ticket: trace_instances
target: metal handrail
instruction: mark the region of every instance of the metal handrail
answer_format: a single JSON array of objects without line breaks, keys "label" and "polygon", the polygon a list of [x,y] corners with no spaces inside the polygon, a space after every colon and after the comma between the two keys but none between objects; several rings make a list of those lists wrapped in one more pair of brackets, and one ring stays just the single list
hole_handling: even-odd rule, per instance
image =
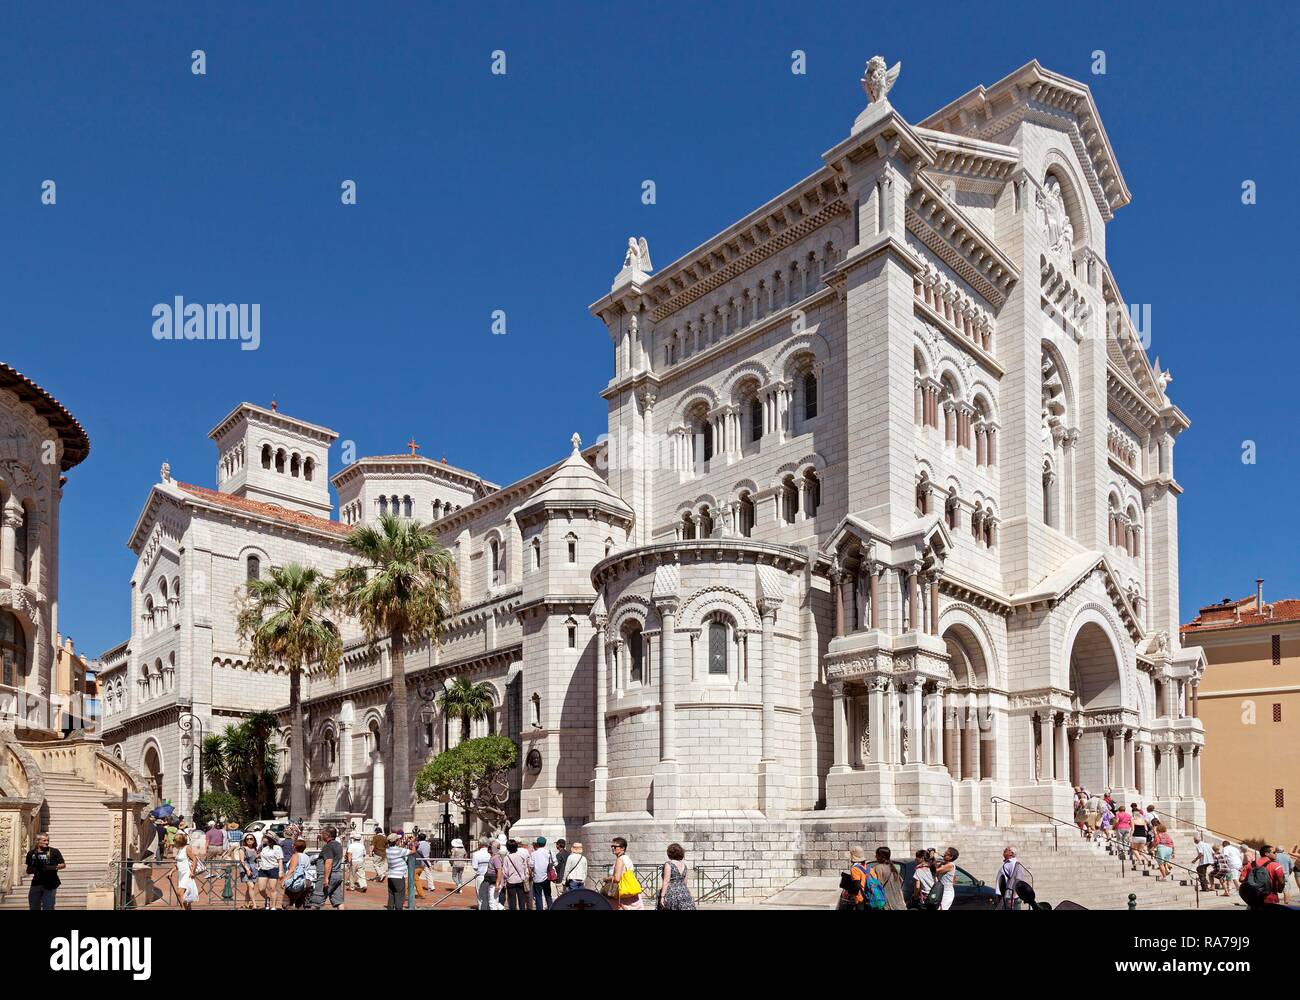
[{"label": "metal handrail", "polygon": [[990,800],[995,809],[994,826],[998,826],[997,811],[998,803],[1003,802],[1047,819],[1053,824],[1052,828],[1054,837],[1054,850],[1059,851],[1059,839],[1058,826],[1065,826],[1078,833],[1082,837],[1083,833],[1075,823],[1065,821],[1005,797],[993,796]]},{"label": "metal handrail", "polygon": [[1179,816],[1171,810],[1167,810],[1165,816],[1200,833],[1209,835],[1212,839],[1225,840],[1233,844],[1248,846],[1254,849],[1258,849],[1249,839],[1232,836],[1196,823]]}]

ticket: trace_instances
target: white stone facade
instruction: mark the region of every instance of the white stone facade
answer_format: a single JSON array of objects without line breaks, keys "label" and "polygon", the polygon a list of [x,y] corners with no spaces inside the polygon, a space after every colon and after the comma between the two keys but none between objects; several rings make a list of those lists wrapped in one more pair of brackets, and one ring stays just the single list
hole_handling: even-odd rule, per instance
[{"label": "white stone facade", "polygon": [[[403,731],[419,761],[460,735],[419,714],[441,685],[458,674],[490,683],[498,708],[478,729],[517,737],[523,756],[511,803],[517,834],[584,839],[599,862],[609,835],[626,835],[648,861],[671,839],[714,861],[719,843],[769,845],[782,866],[740,886],[750,896],[803,873],[827,849],[827,831],[852,840],[1069,813],[1071,783],[1081,782],[1198,822],[1201,724],[1182,709],[1204,666],[1199,650],[1178,647],[1176,438],[1189,423],[1167,395],[1169,375],[1151,367],[1106,260],[1106,224],[1130,197],[1087,87],[1031,64],[911,125],[884,98],[896,75],[863,78],[876,98],[814,173],[657,273],[644,241],[633,240],[610,292],[591,306],[613,342],[607,441],[504,488],[413,455],[361,460],[335,478],[346,523],[374,519],[397,495],[402,513],[430,520],[460,567],[463,607],[441,648],[408,651],[412,709]],[[389,743],[387,656],[353,640],[338,677],[313,676],[307,689],[313,811],[385,817],[384,759]],[[266,557],[337,564],[337,535],[300,528]],[[239,559],[264,529],[248,520],[202,537],[237,585]],[[138,596],[187,544],[179,523],[137,572]],[[237,656],[212,609],[211,650],[176,651],[186,670]],[[132,672],[181,638],[132,637]],[[151,501],[167,509],[165,483]]]}]

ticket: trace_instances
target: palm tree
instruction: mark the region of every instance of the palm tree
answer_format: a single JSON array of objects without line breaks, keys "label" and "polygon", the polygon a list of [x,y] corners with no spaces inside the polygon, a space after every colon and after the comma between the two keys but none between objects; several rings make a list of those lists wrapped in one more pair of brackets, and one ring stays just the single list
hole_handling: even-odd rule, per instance
[{"label": "palm tree", "polygon": [[331,677],[337,670],[342,648],[339,630],[333,621],[325,616],[331,604],[331,582],[320,571],[292,563],[272,570],[265,577],[248,581],[245,598],[238,612],[237,627],[241,641],[251,643],[249,666],[254,669],[266,670],[278,665],[288,669],[290,677],[290,712],[293,735],[290,750],[290,816],[306,817],[308,809],[305,784],[305,748],[308,736],[303,731],[303,715],[301,703],[301,672],[308,664],[313,663]]},{"label": "palm tree", "polygon": [[358,619],[371,648],[386,635],[390,641],[393,705],[393,804],[387,827],[406,826],[412,821],[410,763],[404,654],[407,643],[437,642],[454,613],[459,597],[455,565],[452,556],[440,545],[435,534],[419,524],[384,514],[376,525],[360,525],[347,538],[348,548],[361,560],[338,571],[335,576],[335,595],[338,606]]},{"label": "palm tree", "polygon": [[472,722],[489,716],[494,706],[489,686],[485,683],[474,683],[463,677],[457,677],[445,690],[438,700],[439,706],[449,718],[457,718],[461,719],[462,741],[469,740]]},{"label": "palm tree", "polygon": [[[248,818],[268,817],[276,805],[271,791],[278,777],[274,757],[270,752],[272,735],[278,727],[274,714],[267,712],[255,712],[237,724],[229,726],[220,734],[210,734],[205,740],[205,764],[214,789],[219,787],[240,799]],[[222,786],[215,784],[218,776],[222,777]]]}]

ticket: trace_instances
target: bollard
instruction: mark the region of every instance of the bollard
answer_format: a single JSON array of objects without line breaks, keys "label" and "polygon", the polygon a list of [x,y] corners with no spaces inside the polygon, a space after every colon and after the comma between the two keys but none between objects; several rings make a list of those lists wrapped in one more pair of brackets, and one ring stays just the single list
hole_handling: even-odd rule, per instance
[{"label": "bollard", "polygon": [[1137,909],[1137,898],[1135,893],[1130,893],[1128,899],[1128,910],[1133,911]]}]

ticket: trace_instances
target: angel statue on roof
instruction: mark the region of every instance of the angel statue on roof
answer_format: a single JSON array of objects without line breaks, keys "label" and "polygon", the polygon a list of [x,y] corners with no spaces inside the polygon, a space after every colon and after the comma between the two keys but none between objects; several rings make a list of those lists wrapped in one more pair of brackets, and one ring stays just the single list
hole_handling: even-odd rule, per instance
[{"label": "angel statue on roof", "polygon": [[893,67],[887,69],[887,63],[881,55],[875,55],[867,63],[861,83],[870,103],[887,102],[887,95],[899,76],[902,62],[895,63]]},{"label": "angel statue on roof", "polygon": [[630,236],[623,266],[649,272],[652,268],[647,240],[643,237],[639,239]]}]

